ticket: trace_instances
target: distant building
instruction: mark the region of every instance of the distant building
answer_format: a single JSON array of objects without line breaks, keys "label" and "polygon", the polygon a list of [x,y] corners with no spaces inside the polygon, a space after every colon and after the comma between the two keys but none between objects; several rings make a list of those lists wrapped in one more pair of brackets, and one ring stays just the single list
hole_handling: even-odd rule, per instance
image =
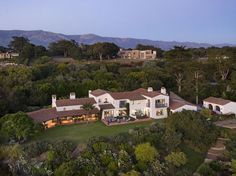
[{"label": "distant building", "polygon": [[203,101],[203,107],[204,107],[213,111],[218,114],[236,114],[236,102],[235,102],[228,100],[220,98],[210,97],[204,100]]},{"label": "distant building", "polygon": [[19,53],[11,52],[0,52],[0,59],[11,59],[15,57],[18,57],[19,55]]},{"label": "distant building", "polygon": [[148,50],[126,50],[120,49],[119,53],[118,54],[119,57],[129,59],[156,59],[156,51]]}]

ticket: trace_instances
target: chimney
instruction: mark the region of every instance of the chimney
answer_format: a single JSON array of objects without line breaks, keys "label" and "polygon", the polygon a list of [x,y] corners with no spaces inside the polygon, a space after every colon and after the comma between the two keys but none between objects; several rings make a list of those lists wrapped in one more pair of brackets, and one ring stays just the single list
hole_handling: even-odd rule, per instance
[{"label": "chimney", "polygon": [[165,87],[161,87],[161,94],[167,94],[166,89]]},{"label": "chimney", "polygon": [[56,99],[57,101],[56,95],[52,95],[52,105],[50,106],[55,107],[56,107]]},{"label": "chimney", "polygon": [[147,91],[149,92],[153,92],[153,88],[152,87],[148,87]]},{"label": "chimney", "polygon": [[70,99],[76,99],[76,95],[75,92],[71,92],[70,95]]}]

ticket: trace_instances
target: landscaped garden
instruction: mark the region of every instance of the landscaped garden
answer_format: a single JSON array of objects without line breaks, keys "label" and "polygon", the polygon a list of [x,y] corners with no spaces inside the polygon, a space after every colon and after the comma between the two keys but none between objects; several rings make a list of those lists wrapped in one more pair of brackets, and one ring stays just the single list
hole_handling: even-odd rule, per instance
[{"label": "landscaped garden", "polygon": [[101,122],[97,122],[86,124],[76,124],[72,125],[60,126],[46,130],[34,138],[33,140],[70,140],[77,143],[84,142],[88,140],[89,138],[99,136],[111,136],[119,133],[126,132],[136,127],[144,127],[149,126],[152,122],[153,124],[154,120],[150,120],[152,121],[138,123],[121,125],[115,126],[111,126],[107,127],[106,125]]}]

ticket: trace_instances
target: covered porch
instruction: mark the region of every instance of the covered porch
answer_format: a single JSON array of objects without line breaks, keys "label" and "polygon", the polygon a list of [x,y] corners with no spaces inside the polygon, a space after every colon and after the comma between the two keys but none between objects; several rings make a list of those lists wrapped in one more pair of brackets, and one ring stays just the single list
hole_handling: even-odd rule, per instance
[{"label": "covered porch", "polygon": [[46,128],[50,128],[61,125],[68,125],[70,124],[92,122],[98,120],[99,109],[95,108],[89,112],[88,112],[83,109],[78,110],[62,111],[56,111],[56,108],[50,108],[48,109],[44,109],[28,113],[29,116],[36,121],[42,123],[45,127]]}]

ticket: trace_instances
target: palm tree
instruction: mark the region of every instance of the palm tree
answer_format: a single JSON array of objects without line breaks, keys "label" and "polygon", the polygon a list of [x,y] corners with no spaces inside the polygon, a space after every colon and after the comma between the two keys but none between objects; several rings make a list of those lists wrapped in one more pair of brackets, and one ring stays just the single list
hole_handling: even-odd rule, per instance
[{"label": "palm tree", "polygon": [[86,112],[86,120],[88,124],[88,116],[89,116],[91,112],[95,107],[94,105],[90,103],[87,103],[82,106],[82,107]]}]

